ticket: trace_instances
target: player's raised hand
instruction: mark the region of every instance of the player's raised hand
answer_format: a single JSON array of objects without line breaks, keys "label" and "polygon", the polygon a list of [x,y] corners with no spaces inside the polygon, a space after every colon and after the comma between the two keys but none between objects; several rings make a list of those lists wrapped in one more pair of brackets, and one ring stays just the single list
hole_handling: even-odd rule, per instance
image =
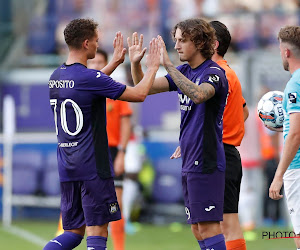
[{"label": "player's raised hand", "polygon": [[123,37],[122,33],[120,31],[118,32],[117,32],[115,37],[113,41],[114,53],[113,51],[112,61],[117,62],[115,63],[119,64],[123,63],[125,59],[126,49],[125,47],[124,49]]},{"label": "player's raised hand", "polygon": [[154,38],[150,41],[148,54],[146,58],[146,65],[148,69],[153,69],[157,71],[159,67],[160,63],[160,48],[161,50],[160,44],[158,40],[159,39]]},{"label": "player's raised hand", "polygon": [[278,200],[282,198],[284,196],[280,194],[280,191],[282,187],[283,183],[283,179],[281,178],[279,178],[275,176],[272,183],[271,184],[270,188],[269,189],[269,197],[274,200]]},{"label": "player's raised hand", "polygon": [[137,32],[135,32],[132,34],[132,38],[128,37],[127,40],[129,52],[129,58],[131,63],[140,63],[140,62],[144,56],[146,51],[146,48],[142,48],[143,46],[143,34],[139,35],[141,36],[139,38]]},{"label": "player's raised hand", "polygon": [[171,155],[170,159],[177,159],[181,157],[181,148],[182,147],[178,146],[173,154]]},{"label": "player's raised hand", "polygon": [[161,36],[159,35],[158,34],[157,38],[159,41],[161,48],[160,52],[161,54],[160,63],[164,66],[171,63],[166,47],[165,43]]}]

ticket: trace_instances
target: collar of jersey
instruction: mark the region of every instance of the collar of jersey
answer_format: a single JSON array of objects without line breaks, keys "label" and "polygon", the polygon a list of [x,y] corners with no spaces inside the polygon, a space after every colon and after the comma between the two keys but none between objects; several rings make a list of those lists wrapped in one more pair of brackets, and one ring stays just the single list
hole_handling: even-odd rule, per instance
[{"label": "collar of jersey", "polygon": [[72,64],[68,64],[64,63],[62,64],[67,67],[75,65],[80,65],[86,68],[88,68],[86,66],[80,63],[76,63],[78,62]]}]

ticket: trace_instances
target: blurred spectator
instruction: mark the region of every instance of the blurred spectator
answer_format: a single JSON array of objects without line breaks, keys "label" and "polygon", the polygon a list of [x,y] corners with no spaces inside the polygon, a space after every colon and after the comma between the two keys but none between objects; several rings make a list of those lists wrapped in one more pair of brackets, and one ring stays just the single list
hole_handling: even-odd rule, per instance
[{"label": "blurred spectator", "polygon": [[249,108],[249,117],[245,123],[245,135],[239,149],[242,161],[243,171],[243,177],[241,185],[240,200],[239,212],[242,226],[245,230],[252,230],[258,226],[261,226],[262,220],[262,214],[263,208],[262,199],[264,190],[263,183],[263,173],[261,165],[260,148],[260,143],[258,135],[258,125],[259,119],[257,115],[256,107],[251,107],[253,108]]}]

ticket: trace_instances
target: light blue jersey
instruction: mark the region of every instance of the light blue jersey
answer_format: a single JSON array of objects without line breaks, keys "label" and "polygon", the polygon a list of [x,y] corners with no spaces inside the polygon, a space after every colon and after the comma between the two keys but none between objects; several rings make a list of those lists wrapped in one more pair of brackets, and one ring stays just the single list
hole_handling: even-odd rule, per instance
[{"label": "light blue jersey", "polygon": [[[291,113],[300,112],[300,69],[297,69],[292,75],[291,79],[288,82],[284,91],[283,106],[284,111],[285,109],[285,117],[283,127],[283,129],[284,143],[289,132],[290,126],[290,115]],[[288,169],[300,169],[300,148],[299,148],[295,156]]]}]

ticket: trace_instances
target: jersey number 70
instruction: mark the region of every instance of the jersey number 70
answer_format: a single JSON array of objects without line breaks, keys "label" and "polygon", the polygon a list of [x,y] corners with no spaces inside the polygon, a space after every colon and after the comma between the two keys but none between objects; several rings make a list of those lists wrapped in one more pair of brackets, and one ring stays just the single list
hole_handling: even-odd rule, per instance
[{"label": "jersey number 70", "polygon": [[[61,103],[60,112],[60,116],[61,124],[63,131],[69,135],[74,136],[78,134],[82,129],[83,125],[83,114],[80,108],[76,102],[71,99],[66,99]],[[66,112],[66,105],[69,101],[71,103],[75,113],[76,117],[76,130],[73,132],[71,132],[68,128]],[[57,104],[57,99],[50,99],[50,104],[53,105],[54,105],[54,118],[56,130],[56,135],[58,135],[57,118],[57,110],[56,112]]]}]

